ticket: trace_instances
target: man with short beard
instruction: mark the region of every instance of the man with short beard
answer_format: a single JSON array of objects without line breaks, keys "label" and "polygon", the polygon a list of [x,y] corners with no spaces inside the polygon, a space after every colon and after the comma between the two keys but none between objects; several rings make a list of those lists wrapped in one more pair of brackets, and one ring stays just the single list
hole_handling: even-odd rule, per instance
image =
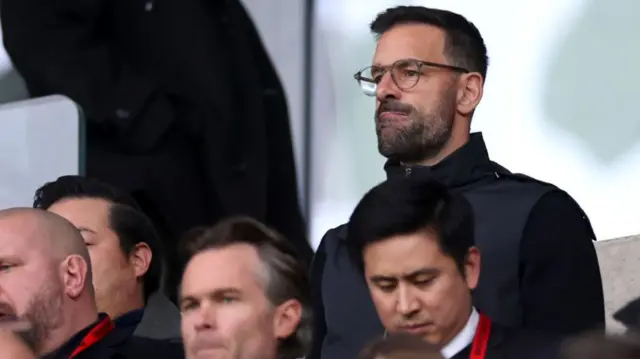
[{"label": "man with short beard", "polygon": [[0,321],[27,321],[31,327],[24,334],[26,341],[32,345],[39,356],[50,359],[65,358],[111,358],[116,356],[137,358],[141,356],[171,358],[180,358],[180,346],[146,339],[129,339],[129,333],[118,332],[107,314],[98,314],[91,278],[91,266],[88,252],[80,234],[72,225],[61,217],[42,210],[16,208],[0,211]]},{"label": "man with short beard", "polygon": [[[478,29],[461,15],[447,11],[416,6],[399,6],[380,13],[371,25],[377,44],[372,64],[353,75],[365,94],[376,97],[375,125],[379,152],[388,159],[385,168],[388,177],[415,176],[439,181],[453,192],[462,193],[472,205],[476,219],[475,229],[477,245],[483,254],[482,276],[473,294],[474,305],[499,324],[571,334],[604,325],[604,304],[600,272],[593,242],[595,236],[585,213],[568,194],[555,186],[523,175],[514,174],[490,159],[481,133],[470,133],[471,118],[482,97],[488,62],[486,46]],[[315,321],[314,344],[310,358],[339,359],[353,358],[365,343],[383,332],[363,278],[346,252],[347,227],[341,226],[327,232],[317,250],[311,274]]]}]

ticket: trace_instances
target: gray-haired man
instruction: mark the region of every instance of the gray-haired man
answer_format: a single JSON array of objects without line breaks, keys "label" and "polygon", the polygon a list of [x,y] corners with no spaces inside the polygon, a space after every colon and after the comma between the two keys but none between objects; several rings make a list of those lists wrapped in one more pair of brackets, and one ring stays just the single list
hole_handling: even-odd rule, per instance
[{"label": "gray-haired man", "polygon": [[307,268],[297,260],[297,256],[284,239],[260,223],[249,218],[240,217],[229,219],[202,231],[191,240],[190,248],[194,249],[184,271],[180,293],[180,307],[182,314],[182,333],[186,358],[281,359],[294,359],[305,355],[311,339],[311,331]]}]

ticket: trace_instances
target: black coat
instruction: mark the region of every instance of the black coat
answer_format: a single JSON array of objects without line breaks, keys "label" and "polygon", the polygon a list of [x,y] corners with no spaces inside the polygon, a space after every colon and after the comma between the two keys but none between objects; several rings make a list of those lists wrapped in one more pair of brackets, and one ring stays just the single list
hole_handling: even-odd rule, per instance
[{"label": "black coat", "polygon": [[[489,338],[485,359],[554,359],[559,357],[561,341],[552,336],[531,331],[509,328],[493,324],[491,330],[491,334]],[[453,356],[451,359],[470,359],[471,345],[464,350]]]},{"label": "black coat", "polygon": [[116,330],[106,337],[102,343],[98,343],[93,347],[89,348],[74,358],[79,359],[128,359],[151,358],[176,359],[184,359],[184,350],[181,342],[175,342],[155,340],[147,338],[133,337],[127,336],[127,331],[121,332]]},{"label": "black coat", "polygon": [[[116,327],[105,336],[76,355],[74,359],[122,359],[155,358],[178,359],[184,358],[184,350],[181,342],[176,342],[157,340],[146,338],[133,337],[130,330],[126,328],[123,329]],[[77,333],[64,344],[53,352],[47,355],[43,356],[43,359],[67,359],[73,353],[90,331],[98,322],[97,320],[95,323]]]},{"label": "black coat", "polygon": [[296,176],[287,105],[283,88],[254,25],[239,0],[64,0],[3,0],[1,9],[4,44],[16,68],[25,79],[32,96],[40,96],[56,93],[68,96],[81,106],[87,118],[86,173],[132,192],[164,234],[173,240],[192,226],[213,223],[216,219],[233,214],[246,214],[273,226],[291,240],[308,261],[312,256],[298,202]]}]

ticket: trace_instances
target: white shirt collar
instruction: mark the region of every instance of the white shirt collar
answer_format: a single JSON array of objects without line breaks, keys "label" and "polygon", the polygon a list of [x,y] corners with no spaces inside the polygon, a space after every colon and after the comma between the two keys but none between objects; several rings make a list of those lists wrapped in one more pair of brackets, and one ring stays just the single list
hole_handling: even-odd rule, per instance
[{"label": "white shirt collar", "polygon": [[480,317],[478,313],[475,308],[472,308],[472,312],[464,328],[446,345],[445,345],[441,351],[442,356],[447,359],[451,358],[460,352],[468,346],[472,344],[479,321]]}]

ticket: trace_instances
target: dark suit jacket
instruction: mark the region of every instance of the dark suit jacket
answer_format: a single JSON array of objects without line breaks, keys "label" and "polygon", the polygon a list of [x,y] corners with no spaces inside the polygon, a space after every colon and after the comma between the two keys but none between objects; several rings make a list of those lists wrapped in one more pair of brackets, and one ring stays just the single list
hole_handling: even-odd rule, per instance
[{"label": "dark suit jacket", "polygon": [[133,332],[133,336],[162,340],[181,342],[181,337],[180,326],[181,316],[178,309],[167,297],[160,293],[155,293],[150,296],[144,309],[144,312],[140,321]]},{"label": "dark suit jacket", "polygon": [[[559,355],[561,340],[553,336],[521,329],[514,329],[501,326],[494,323],[492,326],[490,337],[485,359],[557,359]],[[452,359],[470,359],[471,345],[464,350],[455,355]]]},{"label": "dark suit jacket", "polygon": [[[306,240],[305,227],[298,200],[296,175],[286,97],[282,85],[252,21],[239,0],[3,0],[0,11],[4,43],[14,65],[24,78],[32,97],[56,93],[68,96],[81,106],[87,118],[87,174],[130,191],[169,240],[167,254],[175,254],[175,238],[195,225],[208,225],[225,216],[236,214],[249,215],[274,227],[292,241],[305,260],[310,261],[313,252]],[[170,258],[174,267],[171,284],[177,284],[176,258]]]},{"label": "dark suit jacket", "polygon": [[129,331],[130,335],[146,338],[168,341],[181,342],[181,337],[180,326],[181,316],[177,307],[162,293],[156,292],[149,297],[144,308],[133,310],[122,315],[114,319],[114,323],[119,330],[124,331]]},{"label": "dark suit jacket", "polygon": [[[80,359],[99,359],[154,358],[179,359],[184,358],[184,352],[181,343],[172,342],[150,339],[146,338],[132,337],[130,330],[126,329],[123,330],[116,327],[103,338],[78,354],[73,358]],[[43,359],[68,359],[70,355],[81,342],[87,334],[97,323],[97,322],[79,332],[54,352],[43,357]]]},{"label": "dark suit jacket", "polygon": [[184,350],[181,342],[173,342],[128,336],[128,331],[121,331],[115,330],[101,343],[94,348],[90,348],[82,355],[77,356],[78,359],[94,359],[119,358],[126,359],[149,358],[184,359]]}]

